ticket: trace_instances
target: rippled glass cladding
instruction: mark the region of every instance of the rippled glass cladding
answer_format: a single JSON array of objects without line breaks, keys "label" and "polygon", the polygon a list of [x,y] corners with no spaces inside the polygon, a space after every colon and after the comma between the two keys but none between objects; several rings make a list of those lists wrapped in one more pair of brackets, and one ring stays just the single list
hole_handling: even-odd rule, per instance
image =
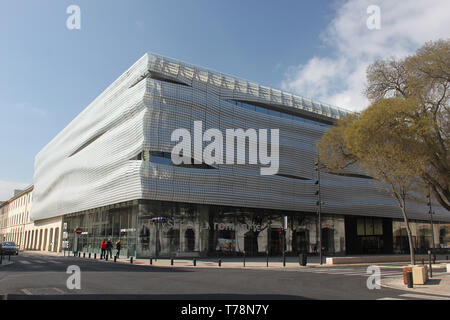
[{"label": "rippled glass cladding", "polygon": [[261,113],[283,118],[302,122],[316,125],[328,128],[332,126],[324,123],[308,119],[302,117],[289,114],[271,109],[262,107],[247,103],[239,101],[237,101],[229,99],[224,99],[224,101],[225,101],[243,108]]}]

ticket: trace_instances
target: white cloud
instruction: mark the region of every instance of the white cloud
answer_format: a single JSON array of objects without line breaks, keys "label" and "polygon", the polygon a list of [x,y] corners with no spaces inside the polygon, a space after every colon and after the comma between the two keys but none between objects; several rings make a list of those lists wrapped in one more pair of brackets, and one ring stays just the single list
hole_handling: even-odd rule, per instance
[{"label": "white cloud", "polygon": [[26,187],[30,185],[30,183],[13,182],[9,181],[0,181],[0,201],[5,201],[13,197],[15,189],[22,190],[26,188]]},{"label": "white cloud", "polygon": [[[337,3],[336,12],[334,17],[322,35],[322,39],[331,54],[325,57],[314,56],[307,63],[288,68],[281,88],[321,101],[352,110],[360,111],[367,106],[368,102],[363,93],[366,82],[366,67],[378,59],[385,59],[391,57],[402,58],[413,53],[427,41],[450,38],[450,20],[447,15],[450,10],[450,0],[427,0],[403,1],[381,0],[377,1],[363,0],[348,0]],[[381,21],[381,30],[369,30],[366,23],[369,16],[366,9],[371,5],[376,5],[380,7]]]}]

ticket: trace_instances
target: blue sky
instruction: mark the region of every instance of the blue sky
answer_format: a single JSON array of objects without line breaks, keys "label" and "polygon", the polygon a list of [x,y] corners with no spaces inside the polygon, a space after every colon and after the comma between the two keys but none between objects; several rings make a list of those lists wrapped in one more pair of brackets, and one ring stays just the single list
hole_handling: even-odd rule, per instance
[{"label": "blue sky", "polygon": [[[0,174],[0,201],[12,196],[12,190],[33,183],[34,156],[44,146],[116,78],[146,52],[150,51],[334,104],[354,110],[362,109],[366,103],[360,91],[364,78],[363,72],[371,60],[393,54],[401,56],[411,53],[425,41],[448,36],[449,24],[441,12],[449,12],[448,1],[434,0],[436,7],[430,9],[430,2],[419,0],[400,6],[385,0],[376,1],[354,0],[324,1],[188,0],[151,0],[111,1],[95,0],[52,0],[14,1],[0,0]],[[367,8],[371,3],[381,7],[382,29],[375,32],[366,28]],[[67,7],[73,4],[81,8],[81,30],[70,30],[66,27]],[[392,39],[400,39],[401,45],[391,46]]]}]

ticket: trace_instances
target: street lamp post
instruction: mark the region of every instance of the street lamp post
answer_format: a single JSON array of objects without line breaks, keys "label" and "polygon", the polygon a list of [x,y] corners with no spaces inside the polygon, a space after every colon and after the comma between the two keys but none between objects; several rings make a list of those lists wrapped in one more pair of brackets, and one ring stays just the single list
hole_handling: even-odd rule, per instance
[{"label": "street lamp post", "polygon": [[319,234],[318,239],[319,249],[320,265],[322,265],[323,258],[322,255],[323,255],[322,248],[322,230],[321,211],[321,207],[322,203],[321,198],[320,177],[320,160],[318,155],[317,160],[315,163],[315,170],[317,173],[317,180],[314,182],[317,187],[315,194],[317,198],[316,204],[318,212],[318,220],[319,228],[318,232]]},{"label": "street lamp post", "polygon": [[433,218],[433,216],[434,212],[432,211],[431,196],[431,185],[430,188],[429,192],[427,196],[427,202],[429,209],[430,221],[431,227],[432,243],[433,257],[434,262],[436,258],[436,257],[434,233]]}]

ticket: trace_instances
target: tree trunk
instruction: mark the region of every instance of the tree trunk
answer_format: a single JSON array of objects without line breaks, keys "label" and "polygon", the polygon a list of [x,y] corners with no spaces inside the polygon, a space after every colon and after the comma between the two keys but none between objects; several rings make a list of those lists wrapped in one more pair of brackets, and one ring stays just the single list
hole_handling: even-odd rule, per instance
[{"label": "tree trunk", "polygon": [[410,252],[411,265],[415,265],[415,248],[413,243],[412,234],[409,224],[409,221],[406,212],[406,205],[404,199],[402,202],[401,208],[407,232],[409,244]]}]

